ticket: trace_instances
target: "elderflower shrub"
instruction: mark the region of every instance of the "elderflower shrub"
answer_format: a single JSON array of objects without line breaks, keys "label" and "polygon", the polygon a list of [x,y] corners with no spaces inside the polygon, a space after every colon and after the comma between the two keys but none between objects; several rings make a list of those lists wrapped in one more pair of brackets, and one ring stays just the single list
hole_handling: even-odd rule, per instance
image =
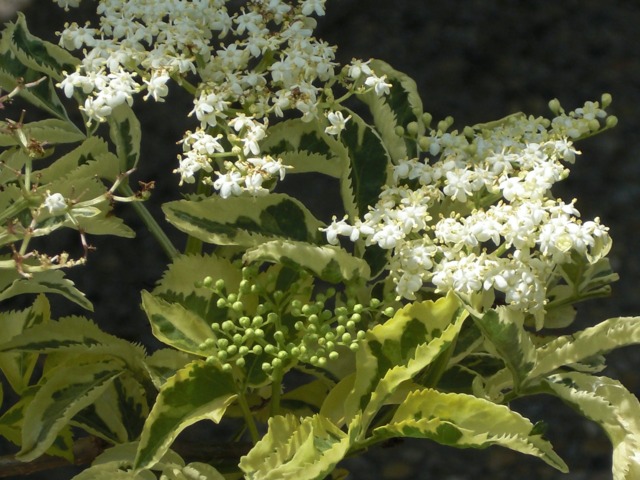
[{"label": "elderflower shrub", "polygon": [[[543,393],[556,396],[605,429],[613,444],[613,478],[629,480],[639,477],[640,402],[616,380],[600,375],[607,351],[640,342],[640,317],[613,318],[581,331],[572,330],[576,302],[608,294],[615,276],[606,257],[611,245],[608,229],[597,220],[581,220],[575,200],[563,201],[551,192],[580,154],[574,143],[615,126],[609,94],[567,113],[556,100],[550,101],[551,119],[515,114],[497,121],[454,129],[451,117],[437,122],[424,110],[414,81],[381,60],[355,60],[341,67],[335,60],[335,48],[314,37],[315,17],[325,14],[325,1],[98,0],[98,24],[67,23],[56,46],[30,35],[23,16],[6,28],[0,41],[2,104],[19,96],[52,118],[27,124],[8,120],[1,125],[0,204],[5,207],[1,243],[10,259],[0,261],[0,300],[28,292],[40,294],[29,308],[4,314],[8,326],[0,341],[0,368],[20,400],[0,415],[0,433],[21,448],[15,458],[31,463],[45,453],[74,460],[73,426],[101,439],[110,447],[76,478],[202,478],[299,479],[342,478],[341,460],[395,437],[418,437],[460,448],[500,446],[537,457],[563,473],[569,469],[542,434],[542,429],[509,407],[511,400]],[[130,202],[169,258],[164,275],[153,289],[140,294],[154,336],[165,346],[152,352],[106,333],[85,317],[75,316],[52,320],[46,294],[60,294],[90,310],[92,305],[59,270],[87,260],[89,234],[131,235],[110,209],[114,202]],[[188,237],[181,253],[142,204],[154,184],[141,182],[136,194],[128,183],[140,159],[141,127],[131,107],[140,100],[164,102],[177,87],[193,96],[192,128],[182,136],[175,183],[188,194],[162,205],[165,220]],[[280,182],[301,172],[327,176],[339,186],[341,204],[329,224],[318,219],[312,211],[317,199],[283,193]],[[222,439],[224,428],[218,430],[226,458],[214,457],[209,464],[189,460],[212,456],[181,447],[179,433],[205,418],[241,433]],[[78,230],[84,252],[81,262],[69,262],[65,252],[53,258],[29,249],[32,238],[46,236],[62,226]],[[65,108],[76,102],[85,124],[74,125]],[[55,0],[66,11],[81,2]],[[31,378],[38,361],[44,373]],[[41,169],[35,162],[52,156]]]}]

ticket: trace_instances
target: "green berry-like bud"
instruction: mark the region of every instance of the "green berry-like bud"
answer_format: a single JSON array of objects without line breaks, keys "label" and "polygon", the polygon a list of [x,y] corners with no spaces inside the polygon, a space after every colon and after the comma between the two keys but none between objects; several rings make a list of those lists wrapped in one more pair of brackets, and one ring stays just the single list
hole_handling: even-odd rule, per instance
[{"label": "green berry-like bud", "polygon": [[226,373],[230,373],[232,370],[232,365],[226,363],[222,365],[222,371]]},{"label": "green berry-like bud", "polygon": [[217,355],[219,360],[223,362],[227,360],[228,356],[228,355],[227,351],[223,350],[220,350]]},{"label": "green berry-like bud", "polygon": [[282,364],[282,360],[279,358],[275,358],[271,361],[271,365],[275,370],[275,368],[279,368]]},{"label": "green berry-like bud", "polygon": [[355,323],[353,320],[348,320],[350,321],[346,322],[346,327],[348,330],[352,330],[355,329],[356,324]]},{"label": "green berry-like bud", "polygon": [[262,316],[258,315],[253,317],[252,324],[253,327],[258,328],[262,326],[264,322],[264,320]]},{"label": "green berry-like bud", "polygon": [[360,322],[361,320],[361,315],[356,313],[355,313],[351,315],[350,319],[354,321],[355,322]]},{"label": "green berry-like bud", "polygon": [[395,314],[395,309],[392,307],[387,307],[383,312],[386,316],[391,317]]},{"label": "green berry-like bud", "polygon": [[242,356],[235,361],[236,366],[240,367],[241,368],[245,366],[246,362],[246,361]]},{"label": "green berry-like bud", "polygon": [[367,333],[363,330],[359,330],[361,331],[358,331],[356,336],[357,340],[363,340],[365,338],[366,334]]},{"label": "green berry-like bud", "polygon": [[251,290],[251,284],[248,280],[244,279],[246,280],[242,280],[239,285],[239,291],[243,293],[249,293]]},{"label": "green berry-like bud", "polygon": [[608,93],[604,93],[601,98],[601,104],[603,109],[606,109],[612,102],[612,96]]},{"label": "green berry-like bud", "polygon": [[410,136],[415,137],[418,133],[418,129],[419,127],[417,122],[413,121],[407,125],[407,132],[408,132]]},{"label": "green berry-like bud", "polygon": [[597,119],[593,119],[588,122],[589,128],[592,131],[598,131],[600,128],[600,123]]},{"label": "green berry-like bud", "polygon": [[283,343],[285,338],[284,333],[280,330],[276,331],[275,331],[273,335],[274,339],[279,343]]},{"label": "green berry-like bud", "polygon": [[431,123],[433,118],[431,114],[427,112],[424,112],[422,116],[422,120],[425,125],[425,126],[429,127]]},{"label": "green berry-like bud", "polygon": [[358,343],[355,343],[355,342],[350,345],[349,344],[349,349],[354,352],[358,350],[360,348]]},{"label": "green berry-like bud", "polygon": [[338,359],[339,357],[339,352],[335,351],[333,351],[329,353],[329,359],[334,361]]},{"label": "green berry-like bud", "polygon": [[259,355],[262,354],[263,350],[263,348],[261,345],[257,344],[253,346],[251,350],[255,355]]},{"label": "green berry-like bud", "polygon": [[401,126],[396,126],[394,130],[394,131],[396,135],[401,137],[404,136],[405,131],[403,127]]},{"label": "green berry-like bud", "polygon": [[282,350],[278,352],[277,357],[283,360],[289,357],[289,352]]},{"label": "green berry-like bud", "polygon": [[217,363],[217,356],[210,356],[206,358],[205,363],[210,366],[216,365]]},{"label": "green berry-like bud", "polygon": [[351,342],[352,340],[352,335],[349,333],[344,333],[341,337],[341,341],[345,344],[347,344]]},{"label": "green berry-like bud", "polygon": [[548,106],[552,113],[557,116],[561,114],[563,110],[559,101],[557,98],[553,98],[555,99],[550,100],[548,104]]},{"label": "green berry-like bud", "polygon": [[235,345],[231,345],[227,348],[226,352],[230,355],[228,356],[234,356],[238,351],[238,347]]},{"label": "green berry-like bud", "polygon": [[344,325],[338,325],[335,330],[336,334],[337,335],[339,336],[344,334],[346,330],[346,329]]},{"label": "green berry-like bud", "polygon": [[216,306],[221,309],[227,307],[227,301],[223,298],[219,298],[216,303]]},{"label": "green berry-like bud", "polygon": [[244,345],[243,345],[239,347],[238,352],[239,355],[243,356],[249,353],[249,351],[250,351],[248,347]]},{"label": "green berry-like bud", "polygon": [[272,324],[278,322],[280,317],[279,316],[279,315],[274,312],[270,312],[267,316],[267,322]]},{"label": "green berry-like bud", "polygon": [[325,345],[325,347],[327,350],[328,351],[333,351],[335,348],[335,343],[332,341],[327,341]]},{"label": "green berry-like bud", "polygon": [[215,290],[220,291],[222,291],[225,287],[225,283],[223,279],[218,279],[215,283]]},{"label": "green berry-like bud", "polygon": [[[235,345],[241,345],[244,339],[244,336],[238,333],[237,333],[232,336],[233,343]],[[234,345],[231,346],[227,347],[230,348]]]},{"label": "green berry-like bud", "polygon": [[234,311],[239,312],[243,311],[244,307],[243,303],[240,301],[236,301],[231,306]]},{"label": "green berry-like bud", "polygon": [[253,338],[255,334],[255,330],[252,328],[247,328],[245,331],[245,338],[249,339]]},{"label": "green berry-like bud", "polygon": [[277,301],[281,301],[284,296],[284,292],[281,291],[281,290],[276,290],[273,294],[273,298]]},{"label": "green berry-like bud", "polygon": [[257,338],[263,338],[265,335],[264,330],[260,329],[255,329],[254,333]]},{"label": "green berry-like bud", "polygon": [[310,357],[309,362],[314,365],[318,363],[318,356],[316,355],[314,355]]},{"label": "green berry-like bud", "polygon": [[208,276],[203,279],[202,284],[205,287],[210,288],[213,283],[213,278],[210,276]]},{"label": "green berry-like bud", "polygon": [[267,372],[271,371],[272,367],[270,363],[266,362],[265,362],[263,363],[262,363],[261,367],[263,371]]},{"label": "green berry-like bud", "polygon": [[267,344],[264,348],[264,352],[270,355],[272,355],[276,353],[277,351],[277,347],[271,344]]},{"label": "green berry-like bud", "polygon": [[605,124],[607,128],[611,128],[615,127],[618,123],[618,119],[616,116],[612,115],[611,115],[606,118]]},{"label": "green berry-like bud", "polygon": [[325,357],[319,357],[317,363],[319,366],[323,366],[326,365],[327,361],[327,358]]},{"label": "green berry-like bud", "polygon": [[296,347],[292,347],[290,351],[291,356],[296,357],[298,357],[300,354],[301,353],[300,348]]},{"label": "green berry-like bud", "polygon": [[420,136],[418,139],[418,145],[422,151],[428,151],[430,147],[431,143],[431,141],[430,137],[426,136]]},{"label": "green berry-like bud", "polygon": [[235,293],[230,293],[227,298],[227,299],[230,304],[232,304],[238,300],[238,295]]},{"label": "green berry-like bud", "polygon": [[240,325],[244,328],[248,328],[251,324],[251,320],[250,318],[246,316],[241,316],[238,321]]},{"label": "green berry-like bud", "polygon": [[355,306],[354,304],[353,311],[354,313],[359,314],[364,310],[364,306],[361,304],[356,304]]},{"label": "green berry-like bud", "polygon": [[235,329],[235,326],[233,322],[229,320],[225,321],[224,321],[221,326],[223,331],[228,332],[233,331],[231,330]]},{"label": "green berry-like bud", "polygon": [[226,349],[229,344],[229,340],[225,338],[221,338],[217,340],[217,345],[219,349]]},{"label": "green berry-like bud", "polygon": [[375,298],[371,298],[369,304],[371,308],[377,308],[380,304],[381,303],[379,299]]}]

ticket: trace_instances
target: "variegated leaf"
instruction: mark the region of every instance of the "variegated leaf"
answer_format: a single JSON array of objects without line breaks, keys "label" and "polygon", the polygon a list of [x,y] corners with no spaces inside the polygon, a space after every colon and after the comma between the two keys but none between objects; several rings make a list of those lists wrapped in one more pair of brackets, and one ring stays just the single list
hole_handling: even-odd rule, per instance
[{"label": "variegated leaf", "polygon": [[76,289],[72,281],[64,277],[64,273],[59,270],[49,270],[42,272],[34,273],[32,278],[28,279],[23,277],[14,270],[0,270],[0,301],[22,294],[29,293],[52,293],[59,294],[89,311],[93,311],[93,307],[83,293]]},{"label": "variegated leaf", "polygon": [[106,355],[123,360],[133,372],[143,372],[142,362],[145,356],[144,348],[103,332],[91,321],[83,317],[71,316],[42,324],[36,325],[26,330],[9,341],[0,345],[0,352],[14,351],[35,352],[43,354],[61,353],[68,354],[83,354]]},{"label": "variegated leaf", "polygon": [[374,430],[374,436],[378,438],[403,437],[426,438],[434,440],[442,444],[462,448],[484,448],[491,445],[499,445],[523,453],[536,456],[555,468],[566,473],[568,469],[565,463],[554,451],[550,443],[534,432],[534,425],[527,419],[503,405],[499,405],[470,395],[455,393],[445,393],[432,389],[421,389],[410,393],[400,405],[389,423]]},{"label": "variegated leaf", "polygon": [[365,122],[354,112],[348,111],[352,117],[347,123],[345,128],[338,139],[326,139],[332,149],[344,162],[341,179],[341,191],[346,212],[352,217],[361,217],[368,211],[368,207],[375,205],[383,187],[388,181],[390,170],[390,160],[389,155],[378,133]]},{"label": "variegated leaf", "polygon": [[270,417],[267,433],[240,462],[240,468],[245,473],[245,477],[254,480],[283,480],[287,479],[304,480],[323,479],[330,473],[338,462],[343,459],[350,446],[350,437],[321,415],[299,419],[292,415]]},{"label": "variegated leaf", "polygon": [[[1,340],[1,345],[34,326],[48,324],[50,317],[50,304],[44,295],[39,295],[28,310],[0,313],[0,324],[2,328],[0,336]],[[14,391],[20,394],[27,388],[40,352],[5,352],[0,354],[0,368]]]},{"label": "variegated leaf", "polygon": [[195,355],[207,357],[215,353],[214,347],[205,342],[211,339],[215,339],[215,335],[210,325],[201,317],[177,303],[170,303],[146,291],[142,291],[142,306],[150,322],[154,336],[164,343],[182,351]]},{"label": "variegated leaf", "polygon": [[3,33],[2,43],[10,48],[18,58],[21,63],[36,71],[41,72],[57,80],[62,80],[62,71],[73,72],[79,61],[63,48],[34,36],[28,31],[25,17],[22,13],[18,13],[18,17],[15,22],[7,25]]},{"label": "variegated leaf", "polygon": [[[376,129],[380,135],[393,161],[396,162],[407,157],[412,158],[417,156],[416,137],[424,134],[425,128],[422,121],[423,107],[415,81],[407,75],[394,69],[384,61],[373,59],[369,65],[378,76],[387,75],[387,81],[391,82],[390,94],[381,97],[372,92],[359,96],[369,106]],[[410,122],[416,123],[416,133],[412,139],[406,139],[396,133],[395,128],[399,126],[406,130]]]},{"label": "variegated leaf", "polygon": [[179,433],[187,427],[206,418],[216,423],[220,421],[226,409],[236,398],[236,386],[231,373],[226,373],[202,360],[196,360],[180,370],[163,385],[142,431],[138,453],[134,465],[136,469],[151,467],[163,456]]},{"label": "variegated leaf", "polygon": [[104,361],[73,365],[66,364],[61,368],[56,369],[47,376],[31,402],[26,406],[22,434],[22,447],[17,457],[25,461],[30,461],[40,456],[52,445],[61,429],[70,422],[74,415],[97,399],[123,370],[123,363],[114,359],[104,359]]},{"label": "variegated leaf", "polygon": [[556,338],[537,349],[537,363],[530,373],[531,379],[554,372],[558,368],[576,363],[593,356],[604,354],[621,347],[640,343],[640,317],[618,317],[606,320],[594,326],[570,335],[564,335]]},{"label": "variegated leaf", "polygon": [[[48,119],[24,124],[21,129],[27,139],[49,144],[56,144],[73,143],[81,141],[85,139],[85,135],[78,129],[72,123],[58,119]],[[7,133],[6,122],[0,122],[0,146],[4,147],[16,145],[22,144],[14,135]]]},{"label": "variegated leaf", "polygon": [[419,374],[430,375],[430,369],[435,367],[439,370],[441,366],[435,363],[439,356],[450,350],[467,316],[466,312],[453,294],[435,301],[416,302],[398,310],[394,316],[385,322],[372,328],[367,334],[366,340],[356,354],[356,376],[353,388],[344,402],[345,418],[341,421],[347,423],[360,411],[365,411],[362,419],[365,423],[371,420],[378,410],[401,384],[410,380]]},{"label": "variegated leaf", "polygon": [[127,172],[136,167],[140,156],[141,129],[139,120],[129,105],[125,103],[115,108],[108,118],[110,129],[110,137],[116,147],[117,155],[120,161],[120,168],[121,172]]},{"label": "variegated leaf", "polygon": [[313,275],[325,281],[332,283],[347,282],[358,278],[369,279],[370,271],[366,262],[350,254],[341,248],[333,246],[317,246],[302,242],[276,240],[259,245],[248,250],[243,257],[245,262],[250,263],[258,261],[264,261],[274,263],[280,263],[287,266],[308,271]]},{"label": "variegated leaf", "polygon": [[283,238],[314,243],[320,240],[319,228],[324,225],[314,217],[301,202],[284,194],[273,194],[263,197],[234,197],[225,199],[215,196],[200,200],[182,200],[163,204],[163,210],[169,222],[182,231],[205,242],[221,245],[255,246],[272,239]]},{"label": "variegated leaf", "polygon": [[490,346],[509,369],[513,377],[513,385],[517,390],[536,364],[536,349],[528,333],[524,328],[524,316],[522,312],[503,307],[498,308],[489,310],[481,316],[473,316],[475,322],[488,342]]},{"label": "variegated leaf", "polygon": [[603,428],[613,445],[613,480],[634,480],[640,477],[640,403],[637,397],[631,393],[618,381],[605,377],[599,377],[577,372],[568,372],[549,376],[542,384],[550,391],[571,406],[582,415],[595,422]]},{"label": "variegated leaf", "polygon": [[183,368],[189,363],[195,359],[193,356],[172,348],[163,348],[156,351],[146,359],[144,364],[155,387],[159,390],[169,378],[176,374],[177,371]]}]

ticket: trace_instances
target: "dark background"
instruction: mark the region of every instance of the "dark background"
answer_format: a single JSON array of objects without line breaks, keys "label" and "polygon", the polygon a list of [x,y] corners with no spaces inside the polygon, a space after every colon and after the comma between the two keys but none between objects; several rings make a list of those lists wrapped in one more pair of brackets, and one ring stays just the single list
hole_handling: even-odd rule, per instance
[{"label": "dark background", "polygon": [[[451,114],[456,120],[455,127],[496,119],[517,111],[548,116],[547,101],[557,97],[568,111],[578,107],[586,100],[598,100],[603,92],[612,93],[614,101],[610,111],[621,120],[614,130],[577,145],[582,152],[569,178],[554,193],[567,200],[578,197],[577,206],[586,220],[598,216],[610,227],[614,243],[610,257],[615,270],[621,275],[611,298],[589,302],[580,308],[578,322],[583,327],[609,317],[640,313],[640,256],[637,238],[640,227],[640,146],[638,105],[640,98],[640,4],[631,0],[564,0],[560,3],[529,0],[395,0],[328,0],[328,14],[321,21],[316,35],[339,46],[338,59],[379,57],[412,76],[417,82],[426,109],[437,121]],[[547,435],[572,470],[568,475],[560,474],[538,460],[495,447],[482,451],[448,449],[426,441],[406,441],[398,446],[374,450],[347,463],[354,479],[533,479],[603,480],[611,478],[611,446],[597,426],[580,418],[560,402],[542,397],[517,402],[513,406],[534,421],[545,420],[551,425]],[[128,339],[154,345],[146,320],[138,307],[140,289],[151,289],[161,274],[166,259],[127,208],[118,210],[140,234],[135,240],[92,238],[99,251],[90,257],[89,265],[68,273],[95,304],[94,318],[102,328]],[[177,177],[168,174],[176,165],[177,142],[188,125],[181,120],[192,107],[186,96],[181,103],[149,104],[140,109],[143,125],[143,157],[136,179],[157,181],[157,189],[148,206],[159,217],[159,204],[176,197]],[[25,10],[32,32],[48,38],[71,18],[49,0],[33,0]],[[627,348],[610,355],[608,374],[621,380],[636,396],[640,391],[640,348]],[[73,233],[57,241],[78,242]],[[60,472],[60,478],[70,478],[70,472]],[[84,11],[94,2],[84,0]],[[69,305],[56,305],[61,311]]]}]

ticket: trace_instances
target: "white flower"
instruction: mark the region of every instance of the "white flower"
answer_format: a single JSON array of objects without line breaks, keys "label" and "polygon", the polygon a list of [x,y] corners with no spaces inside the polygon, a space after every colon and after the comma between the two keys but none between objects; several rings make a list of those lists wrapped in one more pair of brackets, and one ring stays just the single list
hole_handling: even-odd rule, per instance
[{"label": "white flower", "polygon": [[302,4],[302,15],[308,16],[315,12],[316,15],[321,16],[325,15],[325,8],[324,6],[325,0],[305,0]]},{"label": "white flower", "polygon": [[213,187],[220,192],[219,193],[222,198],[227,198],[233,195],[238,196],[242,194],[242,188],[240,184],[243,180],[242,175],[237,170],[223,174],[218,172],[218,179],[213,182]]},{"label": "white flower", "polygon": [[168,88],[167,83],[170,78],[166,72],[154,72],[149,80],[144,80],[144,82],[147,86],[148,93],[144,98],[145,100],[151,96],[155,100],[160,102],[164,102],[164,98],[168,93]]},{"label": "white flower", "polygon": [[352,118],[350,114],[346,119],[340,110],[335,112],[331,112],[327,114],[327,118],[331,124],[331,125],[325,128],[325,133],[332,135],[339,135],[341,131],[345,129],[347,121]]},{"label": "white flower", "polygon": [[386,75],[379,77],[372,73],[365,81],[365,85],[369,87],[373,87],[374,90],[377,96],[388,95],[390,91],[391,84],[385,82],[386,78]]},{"label": "white flower", "polygon": [[47,208],[50,214],[54,215],[58,215],[65,212],[68,206],[64,197],[62,194],[58,193],[51,194],[48,190],[47,195],[42,205]]},{"label": "white flower", "polygon": [[360,76],[364,74],[364,75],[369,76],[373,74],[372,70],[368,65],[371,60],[364,62],[356,59],[352,59],[352,61],[348,69],[348,74],[353,80],[357,80]]}]

